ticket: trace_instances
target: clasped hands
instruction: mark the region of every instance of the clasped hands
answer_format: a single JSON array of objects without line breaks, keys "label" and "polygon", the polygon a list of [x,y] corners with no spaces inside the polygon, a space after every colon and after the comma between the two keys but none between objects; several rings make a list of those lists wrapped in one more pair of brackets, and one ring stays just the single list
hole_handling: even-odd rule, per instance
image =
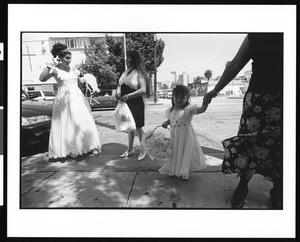
[{"label": "clasped hands", "polygon": [[213,98],[217,96],[217,92],[214,90],[212,90],[206,94],[205,95],[203,98],[203,102],[202,105],[206,105],[210,104],[210,103],[212,99]]}]

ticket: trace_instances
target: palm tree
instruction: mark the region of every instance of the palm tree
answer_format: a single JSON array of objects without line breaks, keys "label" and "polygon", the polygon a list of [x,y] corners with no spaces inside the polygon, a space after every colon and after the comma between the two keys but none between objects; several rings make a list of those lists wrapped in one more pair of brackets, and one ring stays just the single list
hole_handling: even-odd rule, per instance
[{"label": "palm tree", "polygon": [[209,81],[212,76],[212,70],[206,70],[204,74],[205,78],[206,77]]}]

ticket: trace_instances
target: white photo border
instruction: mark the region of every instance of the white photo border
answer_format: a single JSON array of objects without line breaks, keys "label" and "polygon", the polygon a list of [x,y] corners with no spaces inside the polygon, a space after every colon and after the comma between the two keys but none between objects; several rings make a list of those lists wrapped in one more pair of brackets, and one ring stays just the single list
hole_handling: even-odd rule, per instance
[{"label": "white photo border", "polygon": [[[189,237],[193,238],[202,237],[212,237],[216,238],[231,237],[268,237],[272,238],[283,237],[293,238],[295,234],[295,123],[296,87],[296,6],[290,5],[158,5],[99,5],[29,4],[8,4],[8,103],[7,108],[8,128],[7,143],[7,237],[168,237]],[[18,147],[20,136],[19,124],[20,102],[18,98],[20,90],[20,39],[22,31],[77,32],[216,32],[284,32],[284,38],[284,179],[284,210],[245,210],[241,211],[233,210],[160,210],[100,209],[19,209],[20,193],[20,156]]]}]

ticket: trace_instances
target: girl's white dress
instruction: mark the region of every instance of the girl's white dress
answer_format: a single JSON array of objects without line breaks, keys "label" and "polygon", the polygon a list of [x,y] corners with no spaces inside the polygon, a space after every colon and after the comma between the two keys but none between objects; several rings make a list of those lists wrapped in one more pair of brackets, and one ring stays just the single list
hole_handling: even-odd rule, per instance
[{"label": "girl's white dress", "polygon": [[101,145],[94,119],[90,110],[89,104],[82,92],[78,86],[78,81],[79,71],[74,68],[67,72],[56,67],[54,67],[49,71],[54,73],[54,77],[58,84],[58,92],[54,101],[49,142],[49,149],[48,154],[49,158],[54,158],[65,157],[70,155],[73,157],[84,154],[96,148],[100,153],[101,149]]},{"label": "girl's white dress", "polygon": [[162,174],[167,174],[171,176],[183,176],[184,178],[188,178],[190,172],[198,171],[203,169],[207,167],[206,162],[206,158],[202,150],[200,143],[191,123],[193,116],[196,112],[198,105],[189,105],[183,109],[179,110],[173,110],[170,114],[170,108],[166,109],[166,114],[170,121],[171,130],[171,134],[172,156],[166,162],[158,171]]}]

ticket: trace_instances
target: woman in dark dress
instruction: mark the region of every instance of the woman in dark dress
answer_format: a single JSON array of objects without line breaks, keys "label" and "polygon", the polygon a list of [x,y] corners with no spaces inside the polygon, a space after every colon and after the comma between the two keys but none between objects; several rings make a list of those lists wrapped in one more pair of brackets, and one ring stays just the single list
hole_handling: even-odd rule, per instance
[{"label": "woman in dark dress", "polygon": [[226,139],[222,141],[225,152],[222,168],[223,174],[235,172],[240,177],[240,181],[231,199],[231,204],[233,208],[242,208],[244,205],[244,201],[248,193],[248,183],[254,174],[260,174],[266,177],[273,183],[273,187],[270,192],[270,197],[272,208],[282,209],[282,188],[283,184],[282,173],[282,111],[283,71],[283,34],[277,33],[262,33],[264,34],[253,33],[246,36],[238,52],[234,58],[226,68],[215,88],[204,96],[203,102],[207,104],[231,81],[248,62],[252,58],[252,74],[249,86],[243,100],[243,110],[240,122],[239,130],[237,136]]},{"label": "woman in dark dress", "polygon": [[[149,89],[147,81],[148,80],[147,75],[145,69],[144,62],[141,55],[138,51],[134,50],[127,51],[127,60],[126,60],[128,68],[122,75],[119,80],[119,84],[121,88],[121,95],[120,102],[126,102],[134,118],[136,126],[136,130],[140,141],[141,142],[143,134],[144,133],[142,128],[145,123],[145,100],[146,96],[149,97]],[[134,154],[133,144],[135,135],[135,130],[128,132],[128,149],[119,157],[124,158],[133,154]],[[146,152],[143,147],[140,142],[140,153],[137,160],[142,160],[145,158]]]}]

